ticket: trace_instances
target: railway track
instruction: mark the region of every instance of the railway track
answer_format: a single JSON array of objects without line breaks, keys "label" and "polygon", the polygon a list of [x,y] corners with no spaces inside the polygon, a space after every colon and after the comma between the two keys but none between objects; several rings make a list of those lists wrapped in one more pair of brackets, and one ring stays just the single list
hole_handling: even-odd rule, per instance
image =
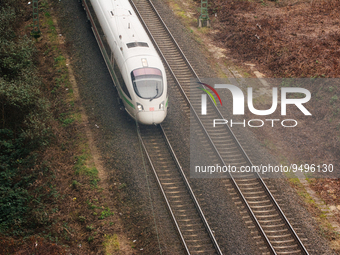
[{"label": "railway track", "polygon": [[222,254],[210,228],[195,197],[176,157],[164,131],[161,126],[140,126],[139,133],[142,144],[162,193],[174,223],[178,231],[185,250],[189,254]]},{"label": "railway track", "polygon": [[[238,170],[240,166],[253,165],[230,128],[226,125],[214,129],[211,124],[213,119],[223,119],[222,115],[212,102],[208,100],[208,114],[203,116],[199,115],[201,104],[201,90],[190,91],[190,83],[193,79],[200,80],[195,72],[150,1],[146,0],[131,1],[131,2],[141,19],[151,38],[154,42],[169,72],[168,77],[176,82],[181,94],[185,99],[183,103],[187,114],[191,113],[191,122],[194,126],[193,130],[204,142],[217,160],[223,165],[229,165],[236,166]],[[244,218],[249,218],[255,227],[255,237],[258,241],[259,249],[265,254],[309,254],[301,241],[263,180],[257,173],[246,174],[234,173],[229,175],[232,188],[241,200],[242,206],[249,214]],[[167,179],[167,175],[174,171],[168,169],[166,164],[174,164],[166,160],[158,162],[160,158],[165,158],[165,154],[157,154],[162,146],[159,137],[165,137],[163,128],[158,129],[154,127],[150,129],[140,129],[141,139],[144,143],[146,151],[154,153],[149,155],[150,161],[157,175],[166,178],[160,181],[161,190],[176,185],[169,189],[174,191],[183,187],[179,176]],[[180,196],[171,197],[172,193],[164,190],[163,193],[170,195],[169,200],[174,203],[167,202],[173,210],[175,224],[179,224],[176,219],[181,219],[182,215],[177,210],[176,203],[182,208],[190,201],[189,197],[183,198],[184,202],[175,202]],[[195,221],[202,231],[205,219]],[[188,212],[183,213],[188,216],[194,207],[188,206]],[[169,141],[166,137],[167,147],[171,148]],[[178,222],[189,222],[189,219],[183,219]],[[181,227],[177,227],[182,237]],[[153,152],[152,148],[156,148],[158,152]],[[182,172],[182,180],[186,178]],[[206,246],[212,248],[211,243]],[[201,252],[201,250],[194,250],[194,252]],[[201,241],[192,241],[196,244]],[[173,158],[177,157],[172,153]],[[185,246],[186,241],[182,240]],[[147,142],[150,138],[151,143]],[[203,254],[211,254],[203,252],[202,247]]]}]

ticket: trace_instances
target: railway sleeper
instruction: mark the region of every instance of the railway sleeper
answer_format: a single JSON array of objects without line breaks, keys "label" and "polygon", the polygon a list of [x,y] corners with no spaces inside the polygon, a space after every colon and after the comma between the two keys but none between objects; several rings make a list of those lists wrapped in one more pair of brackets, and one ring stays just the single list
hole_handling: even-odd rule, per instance
[{"label": "railway sleeper", "polygon": [[303,254],[300,250],[296,250],[294,251],[285,251],[277,252],[277,254],[283,254],[281,255],[289,254],[287,255],[294,254]]},{"label": "railway sleeper", "polygon": [[196,226],[203,224],[200,218],[197,217],[199,216],[193,217],[194,216],[186,217],[179,217],[176,215],[177,222],[179,222],[181,224],[185,224],[185,226],[196,225],[194,226],[198,225]]},{"label": "railway sleeper", "polygon": [[271,201],[269,200],[264,200],[260,201],[262,200],[258,201],[248,201],[250,199],[247,197],[245,197],[247,200],[248,204],[260,204],[267,203],[271,203]]},{"label": "railway sleeper", "polygon": [[290,234],[289,230],[286,228],[282,229],[274,230],[268,230],[264,231],[266,232],[266,234],[272,233],[285,232],[286,232]]},{"label": "railway sleeper", "polygon": [[[265,220],[259,220],[258,219],[259,223],[263,224],[272,223],[279,222],[283,222],[281,218],[277,219]],[[268,226],[266,225],[265,225],[263,226]]]},{"label": "railway sleeper", "polygon": [[294,245],[284,246],[277,246],[273,247],[276,249],[274,250],[279,249],[295,249],[299,246],[296,244],[292,244]]},{"label": "railway sleeper", "polygon": [[[190,244],[189,246],[189,250],[195,254],[198,252],[207,252],[209,250],[214,250],[214,248],[212,244],[202,244],[196,243],[198,244]],[[206,254],[208,253],[203,253]]]},{"label": "railway sleeper", "polygon": [[196,233],[200,233],[200,231],[204,231],[204,232],[206,231],[204,227],[201,225],[199,226],[194,226],[196,227],[190,226],[180,226],[180,229],[183,235],[191,235],[193,233],[198,234]]},{"label": "railway sleeper", "polygon": [[204,247],[208,245],[211,245],[211,240],[208,238],[204,238],[202,239],[190,239],[186,240],[187,244],[191,245],[189,246],[192,247],[190,246]]},{"label": "railway sleeper", "polygon": [[252,210],[254,207],[255,209],[262,208],[270,208],[274,206],[271,204],[269,205],[263,205],[251,206]]},{"label": "railway sleeper", "polygon": [[197,222],[199,218],[200,222],[202,222],[199,217],[197,213],[196,212],[191,214],[192,213],[178,214],[176,211],[176,219],[179,221],[186,221],[195,220],[195,218],[197,218]]},{"label": "railway sleeper", "polygon": [[202,250],[200,251],[196,251],[193,253],[191,253],[192,255],[197,254],[213,254],[211,255],[216,254],[217,254],[215,250],[216,249],[211,248],[213,249]]},{"label": "railway sleeper", "polygon": [[[251,179],[249,180],[250,179],[246,180],[240,180],[238,179],[237,181],[239,186],[247,186],[245,187],[250,186],[258,185],[258,181],[256,180]],[[245,183],[238,183],[240,182],[247,182]]]},{"label": "railway sleeper", "polygon": [[177,208],[183,206],[181,205],[185,205],[190,208],[190,207],[194,208],[194,205],[190,204],[191,202],[192,201],[188,199],[176,200],[175,201],[170,199],[170,203],[172,207]]},{"label": "railway sleeper", "polygon": [[180,190],[176,191],[175,190],[171,191],[165,191],[166,195],[171,198],[172,195],[176,195],[177,196],[178,194],[182,194],[182,196],[186,196],[187,194],[187,192],[185,191]]},{"label": "railway sleeper", "polygon": [[281,228],[285,227],[285,224],[278,224],[276,225],[262,225],[262,229],[263,228],[266,233],[268,231],[265,231],[269,228]]},{"label": "railway sleeper", "polygon": [[182,190],[180,191],[186,190],[186,186],[182,183],[175,183],[175,185],[167,183],[162,183],[163,186],[164,184],[164,189],[167,191],[171,191],[180,190],[178,191]]},{"label": "railway sleeper", "polygon": [[289,243],[293,243],[297,242],[293,239],[288,239],[290,240],[280,240],[282,241],[278,240],[270,240],[271,243],[276,244],[284,244]]},{"label": "railway sleeper", "polygon": [[247,199],[253,199],[257,200],[267,198],[267,196],[265,195],[261,195],[263,196],[246,196]]},{"label": "railway sleeper", "polygon": [[269,218],[280,217],[279,214],[264,215],[260,215],[256,213],[255,213],[257,218]]},{"label": "railway sleeper", "polygon": [[270,210],[254,210],[252,211],[256,214],[267,213],[277,212],[274,208]]},{"label": "railway sleeper", "polygon": [[240,187],[239,185],[240,190],[241,190],[245,197],[246,199],[247,197],[248,196],[243,193],[248,192],[248,195],[249,193],[252,194],[252,192],[256,192],[264,190],[261,188],[263,187]]},{"label": "railway sleeper", "polygon": [[284,238],[291,237],[291,235],[289,232],[288,234],[282,235],[268,235],[266,236],[271,239],[274,238],[272,239],[279,238]]}]

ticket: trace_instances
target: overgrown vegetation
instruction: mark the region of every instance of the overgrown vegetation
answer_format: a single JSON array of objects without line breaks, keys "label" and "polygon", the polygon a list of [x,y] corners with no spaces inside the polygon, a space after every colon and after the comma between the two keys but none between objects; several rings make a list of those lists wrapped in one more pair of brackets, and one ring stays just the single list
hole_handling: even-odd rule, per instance
[{"label": "overgrown vegetation", "polygon": [[49,143],[51,133],[49,127],[50,112],[48,106],[48,100],[43,95],[41,91],[43,84],[37,76],[37,68],[35,64],[34,55],[36,50],[31,39],[26,36],[18,36],[16,32],[17,19],[18,3],[12,0],[0,7],[0,105],[1,109],[0,124],[0,227],[0,233],[4,235],[12,234],[21,235],[28,233],[44,222],[38,219],[43,209],[40,203],[42,196],[48,196],[52,193],[40,193],[45,187],[33,188],[40,174],[48,174],[49,170],[46,164],[38,161],[38,152]]}]

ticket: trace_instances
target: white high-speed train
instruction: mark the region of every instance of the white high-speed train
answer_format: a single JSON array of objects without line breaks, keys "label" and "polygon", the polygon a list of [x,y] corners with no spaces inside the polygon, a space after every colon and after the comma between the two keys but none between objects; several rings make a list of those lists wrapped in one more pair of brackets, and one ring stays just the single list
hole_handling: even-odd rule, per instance
[{"label": "white high-speed train", "polygon": [[168,100],[166,74],[162,62],[148,36],[128,0],[81,0],[92,26],[93,31],[105,61],[118,92],[126,110],[134,119],[143,124],[159,124],[164,120],[167,114]]}]

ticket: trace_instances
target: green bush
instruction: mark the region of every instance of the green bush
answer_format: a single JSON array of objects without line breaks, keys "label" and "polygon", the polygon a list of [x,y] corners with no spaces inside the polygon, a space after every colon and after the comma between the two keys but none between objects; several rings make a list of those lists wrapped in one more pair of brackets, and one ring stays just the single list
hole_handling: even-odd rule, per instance
[{"label": "green bush", "polygon": [[[40,202],[52,195],[53,189],[46,189],[48,182],[35,188],[34,183],[38,177],[38,173],[49,171],[37,160],[38,156],[37,151],[41,150],[42,146],[48,144],[50,133],[48,125],[50,115],[48,107],[48,101],[41,93],[42,82],[37,77],[37,68],[34,64],[34,55],[35,51],[34,44],[31,39],[25,36],[20,38],[16,35],[15,30],[21,20],[17,15],[20,10],[20,1],[9,0],[0,7],[0,233],[8,235],[16,235],[23,234],[37,227],[37,225],[46,223],[44,205]],[[45,189],[50,192],[41,192]]]},{"label": "green bush", "polygon": [[14,41],[0,40],[0,52],[1,56],[0,61],[0,76],[7,80],[12,80],[14,79],[23,72],[27,71],[31,71],[33,63],[33,59],[32,59],[34,52],[33,44],[31,40],[26,36],[23,37]]},{"label": "green bush", "polygon": [[13,8],[7,5],[0,7],[0,38],[1,42],[14,39],[15,38],[15,34],[12,28],[13,28],[13,24],[15,21],[16,16],[15,11]]},{"label": "green bush", "polygon": [[15,138],[13,131],[6,129],[1,129],[0,132],[0,209],[0,232],[6,233],[8,229],[17,230],[23,225],[27,224],[28,202],[32,197],[28,194],[27,188],[35,181],[34,175],[26,170],[33,168],[36,160],[35,154],[30,154],[30,151],[24,145],[25,140],[21,137]]}]

